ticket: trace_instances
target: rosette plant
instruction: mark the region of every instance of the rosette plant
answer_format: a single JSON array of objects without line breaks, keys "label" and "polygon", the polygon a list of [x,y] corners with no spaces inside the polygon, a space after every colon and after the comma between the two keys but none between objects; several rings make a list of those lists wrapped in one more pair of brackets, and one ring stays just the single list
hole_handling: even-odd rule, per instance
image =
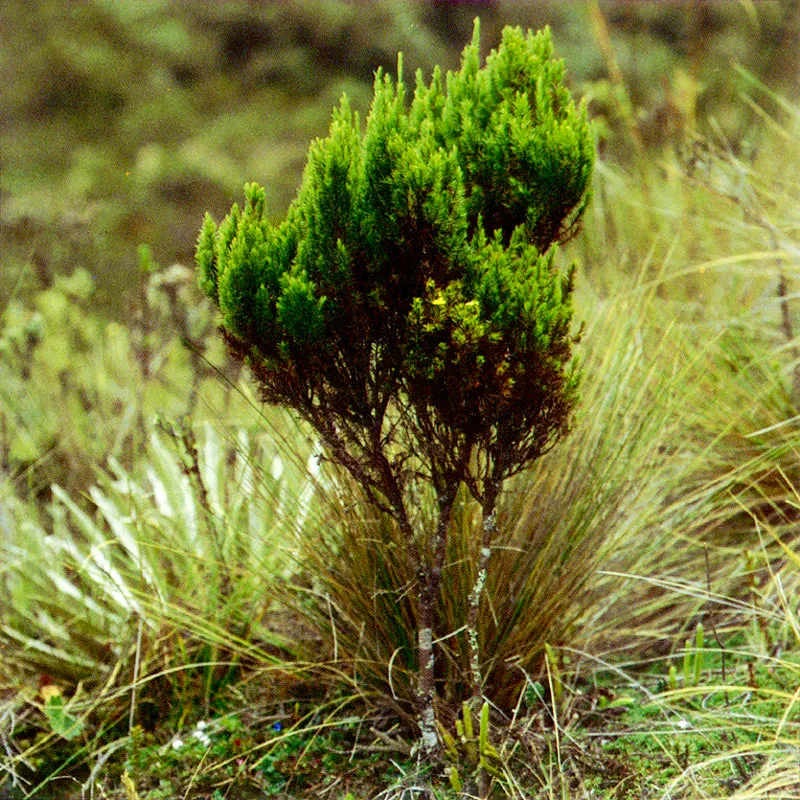
[{"label": "rosette plant", "polygon": [[[235,205],[219,226],[207,214],[199,236],[197,255],[200,285],[219,307],[223,332],[232,353],[247,363],[266,401],[291,408],[316,430],[328,459],[346,470],[364,489],[369,500],[392,517],[402,532],[413,574],[418,666],[417,716],[424,751],[437,747],[434,665],[438,631],[435,610],[448,534],[458,491],[463,485],[481,505],[484,519],[478,576],[470,597],[471,680],[475,697],[481,694],[481,655],[475,625],[496,525],[496,507],[503,482],[544,453],[565,431],[577,399],[578,374],[573,357],[572,305],[573,267],[563,272],[555,264],[556,245],[575,234],[587,202],[594,151],[585,108],[577,108],[563,82],[565,65],[553,57],[550,33],[505,28],[500,46],[480,65],[478,20],[472,42],[464,51],[460,70],[443,76],[437,67],[428,84],[418,72],[413,97],[408,97],[399,56],[396,80],[378,70],[372,105],[364,125],[344,97],[334,114],[328,136],[312,143],[300,190],[282,223],[268,220],[263,188],[247,184],[243,209]],[[434,527],[423,531],[416,505],[425,494],[436,502]]]}]

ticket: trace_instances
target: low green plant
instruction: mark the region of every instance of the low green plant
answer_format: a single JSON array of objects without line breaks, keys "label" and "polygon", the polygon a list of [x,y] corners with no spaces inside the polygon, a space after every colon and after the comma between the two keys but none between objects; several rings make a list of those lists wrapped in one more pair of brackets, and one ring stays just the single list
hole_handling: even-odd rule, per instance
[{"label": "low green plant", "polygon": [[124,744],[124,758],[120,780],[127,790],[125,775],[144,800],[179,795],[188,791],[199,792],[211,792],[213,787],[222,785],[233,786],[242,791],[249,789],[259,791],[265,788],[258,775],[249,776],[250,752],[264,743],[256,738],[256,733],[247,729],[240,718],[236,714],[199,720],[179,731],[169,732],[162,728],[155,732],[148,732],[137,726],[131,729]]},{"label": "low green plant", "polygon": [[66,740],[72,740],[80,735],[84,726],[83,722],[70,713],[69,704],[65,699],[60,688],[52,684],[43,688],[41,693],[43,700],[43,711],[52,732]]},{"label": "low green plant", "polygon": [[488,792],[489,778],[503,778],[501,755],[490,742],[489,713],[490,709],[488,702],[484,702],[481,708],[479,719],[479,726],[476,733],[470,703],[464,702],[462,706],[462,717],[456,720],[456,736],[448,731],[440,724],[439,729],[444,744],[445,756],[451,763],[447,771],[452,789],[459,795],[465,790],[465,780],[475,784],[482,797]]},{"label": "low green plant", "polygon": [[141,800],[137,790],[135,782],[131,778],[127,771],[124,771],[121,779],[121,783],[124,789],[127,800]]},{"label": "low green plant", "polygon": [[[699,686],[703,668],[704,656],[704,631],[702,623],[698,623],[696,627],[694,644],[689,640],[685,641],[682,670],[683,686]],[[677,681],[671,665],[670,672],[670,688],[677,689]]]}]

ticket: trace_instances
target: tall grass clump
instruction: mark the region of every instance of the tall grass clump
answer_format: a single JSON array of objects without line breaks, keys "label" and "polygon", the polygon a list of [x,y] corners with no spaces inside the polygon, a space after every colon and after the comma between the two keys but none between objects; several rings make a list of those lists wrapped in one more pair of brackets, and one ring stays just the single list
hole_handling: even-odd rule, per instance
[{"label": "tall grass clump", "polygon": [[[609,586],[622,581],[622,587],[607,594],[610,601],[607,622],[616,628],[620,644],[643,658],[653,647],[657,651],[670,650],[687,636],[698,621],[717,626],[718,635],[737,628],[742,616],[741,601],[749,598],[752,588],[769,580],[769,563],[775,570],[786,560],[778,541],[759,538],[753,520],[770,525],[784,544],[797,540],[797,508],[794,498],[800,442],[795,408],[791,395],[791,371],[775,349],[750,341],[740,325],[734,324],[700,347],[694,340],[695,332],[682,330],[676,340],[677,357],[687,366],[680,396],[680,422],[666,442],[661,457],[672,462],[673,481],[662,484],[653,505],[649,535],[638,540],[635,547],[621,550],[606,564]],[[711,602],[713,598],[728,598],[730,602]]]},{"label": "tall grass clump", "polygon": [[752,136],[759,144],[758,155],[737,154],[725,138],[697,141],[698,163],[686,179],[717,199],[718,216],[749,245],[725,258],[707,260],[667,277],[671,281],[687,281],[713,299],[700,318],[697,306],[683,315],[685,358],[699,365],[692,379],[683,445],[685,473],[680,490],[667,499],[673,510],[686,510],[672,519],[676,545],[658,560],[658,576],[707,586],[724,596],[746,597],[750,584],[768,581],[762,550],[775,569],[786,559],[776,541],[764,542],[755,535],[754,520],[772,527],[786,544],[796,540],[798,515],[795,499],[800,449],[800,398],[798,394],[797,287],[800,233],[793,210],[800,201],[800,182],[795,159],[784,165],[786,142],[797,141],[799,116],[797,107],[756,85],[763,103],[773,105],[770,115],[748,95],[745,99],[762,117],[765,130]]},{"label": "tall grass clump", "polygon": [[[542,677],[547,646],[591,646],[616,627],[602,616],[609,598],[609,587],[600,588],[597,570],[621,551],[630,555],[650,536],[664,492],[674,485],[680,470],[669,454],[681,426],[687,366],[681,362],[670,330],[645,334],[653,313],[651,293],[636,291],[610,302],[594,301],[585,346],[583,402],[570,435],[511,483],[498,512],[498,530],[486,583],[486,602],[479,619],[484,694],[500,712],[511,713],[526,685]],[[300,590],[301,608],[348,674],[384,699],[394,713],[407,717],[413,706],[413,577],[402,555],[402,535],[390,516],[375,511],[351,485],[324,535],[300,541],[298,549],[314,581]],[[469,590],[473,582],[482,518],[476,502],[462,491],[456,506],[436,605],[440,629],[453,632],[437,643],[443,653],[436,674],[441,696],[454,705],[469,698],[470,650],[468,638]],[[419,497],[420,514],[432,516],[431,497]]]}]

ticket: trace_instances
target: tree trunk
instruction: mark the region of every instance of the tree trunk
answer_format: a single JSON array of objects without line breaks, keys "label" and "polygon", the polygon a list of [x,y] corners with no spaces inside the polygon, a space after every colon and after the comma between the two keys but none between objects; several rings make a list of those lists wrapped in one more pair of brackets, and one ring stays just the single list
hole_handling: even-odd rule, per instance
[{"label": "tree trunk", "polygon": [[[481,666],[481,653],[478,630],[480,605],[486,582],[491,554],[491,545],[497,529],[497,516],[496,501],[498,493],[495,489],[486,500],[483,510],[483,529],[477,567],[476,580],[470,593],[467,626],[470,649],[470,666],[472,689],[470,705],[475,712],[482,705],[483,681]],[[489,774],[479,765],[477,777],[477,795],[481,798],[487,797],[489,788]]]},{"label": "tree trunk", "polygon": [[428,756],[435,752],[439,744],[438,734],[436,724],[435,701],[435,675],[434,671],[435,661],[433,646],[433,614],[423,590],[420,597],[420,612],[418,626],[418,650],[419,664],[418,691],[420,742],[423,755]]},{"label": "tree trunk", "polygon": [[434,635],[437,627],[437,617],[436,608],[442,571],[446,554],[447,535],[451,522],[457,487],[450,486],[438,500],[438,516],[436,528],[431,544],[430,562],[426,564],[425,556],[415,547],[410,548],[412,559],[416,558],[419,608],[417,639],[418,643],[419,671],[418,688],[420,739],[423,755],[430,755],[439,747],[439,740],[436,723],[435,703],[436,699]]},{"label": "tree trunk", "polygon": [[492,486],[484,497],[483,508],[483,528],[475,582],[469,596],[467,628],[470,650],[470,667],[472,688],[471,707],[476,711],[481,705],[483,680],[481,670],[481,656],[478,629],[480,606],[486,582],[491,554],[491,547],[497,528],[497,511],[496,504],[500,487]]}]

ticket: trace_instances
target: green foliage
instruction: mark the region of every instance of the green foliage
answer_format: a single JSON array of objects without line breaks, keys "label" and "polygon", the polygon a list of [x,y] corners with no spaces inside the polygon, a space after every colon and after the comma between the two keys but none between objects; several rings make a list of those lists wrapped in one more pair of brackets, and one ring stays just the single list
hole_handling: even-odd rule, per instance
[{"label": "green foliage", "polygon": [[67,740],[74,739],[80,735],[84,724],[69,713],[68,704],[59,690],[54,688],[51,692],[43,690],[44,700],[44,713],[53,732]]},{"label": "green foliage", "polygon": [[401,65],[397,83],[379,73],[364,133],[345,99],[335,113],[329,136],[313,143],[301,189],[283,224],[272,226],[265,217],[265,190],[248,184],[244,210],[235,207],[217,231],[208,216],[200,235],[197,254],[201,286],[218,305],[232,344],[249,361],[268,400],[292,406],[312,422],[320,414],[368,432],[381,405],[410,403],[418,415],[430,419],[425,435],[443,426],[483,445],[494,459],[508,459],[494,479],[501,478],[546,448],[563,426],[575,400],[576,377],[569,369],[572,276],[557,273],[552,245],[572,234],[585,208],[593,158],[592,141],[584,112],[576,110],[563,83],[563,64],[553,60],[549,32],[524,36],[519,29],[506,29],[501,47],[478,69],[478,27],[472,44],[465,50],[461,71],[448,75],[446,90],[438,69],[427,87],[418,74],[416,94],[407,110]]},{"label": "green foliage", "polygon": [[464,53],[461,71],[448,75],[446,94],[442,89],[441,72],[435,71],[430,87],[425,87],[419,79],[411,118],[421,127],[432,122],[437,143],[447,150],[456,142],[456,160],[464,175],[467,218],[472,229],[483,226],[488,231],[500,230],[506,243],[517,226],[524,226],[526,237],[544,252],[553,241],[566,239],[585,208],[595,146],[585,127],[573,116],[571,96],[564,85],[564,63],[554,59],[549,29],[525,40],[520,30],[505,29],[501,47],[487,58],[485,69],[480,69],[478,33]]},{"label": "green foliage", "polygon": [[322,724],[311,722],[287,726],[271,717],[260,720],[261,725],[254,725],[253,709],[242,713],[201,719],[171,736],[168,730],[149,732],[136,725],[125,740],[122,784],[126,785],[125,774],[144,800],[157,800],[181,795],[189,786],[193,792],[211,797],[215,786],[220,797],[237,792],[266,797],[304,796],[323,789],[333,797],[340,796],[343,786],[357,786],[363,781],[395,770],[386,767],[378,753],[358,752],[353,748],[358,736],[358,719],[351,717],[331,720]]},{"label": "green foliage", "polygon": [[440,725],[440,729],[447,758],[452,762],[448,770],[448,776],[453,790],[459,793],[463,790],[465,777],[471,780],[485,780],[489,777],[503,778],[502,761],[497,750],[489,741],[489,704],[487,700],[481,707],[478,730],[476,734],[470,706],[465,702],[462,706],[462,718],[456,721],[456,735],[454,736]]},{"label": "green foliage", "polygon": [[182,792],[184,786],[191,786],[194,792],[208,792],[211,798],[214,787],[224,782],[256,790],[261,787],[258,778],[250,779],[244,766],[246,755],[259,743],[236,714],[199,720],[172,735],[168,731],[148,732],[138,725],[132,728],[125,742],[122,781],[123,786],[134,785],[142,800],[165,800]]}]

